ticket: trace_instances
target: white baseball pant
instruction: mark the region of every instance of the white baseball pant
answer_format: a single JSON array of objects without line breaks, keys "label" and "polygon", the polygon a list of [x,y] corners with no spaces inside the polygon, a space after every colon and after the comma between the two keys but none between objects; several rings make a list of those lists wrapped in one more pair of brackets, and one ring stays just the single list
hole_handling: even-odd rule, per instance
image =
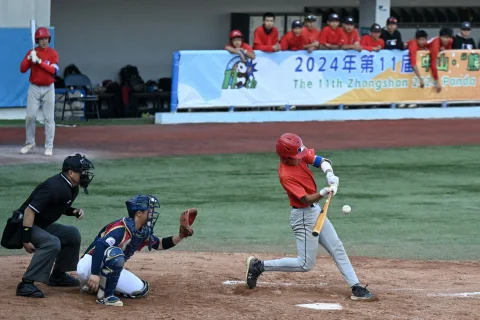
[{"label": "white baseball pant", "polygon": [[45,134],[45,148],[53,148],[54,137],[55,133],[55,123],[54,119],[55,109],[55,93],[54,84],[47,86],[38,86],[32,83],[31,83],[29,88],[27,100],[26,130],[26,144],[35,144],[36,115],[41,105],[44,118]]},{"label": "white baseball pant", "polygon": [[304,272],[309,271],[315,266],[318,244],[322,245],[334,260],[344,279],[350,287],[358,283],[358,279],[348,257],[343,245],[330,221],[326,218],[322,229],[318,238],[311,235],[317,219],[321,211],[321,206],[316,204],[312,207],[294,209],[293,207],[291,211],[290,224],[296,236],[298,258],[286,258],[264,261],[264,271]]},{"label": "white baseball pant", "polygon": [[[135,275],[129,271],[124,268],[121,272],[118,283],[116,288],[116,292],[125,294],[132,295],[136,292],[142,291],[144,287],[144,282]],[[81,287],[87,283],[89,278],[91,274],[91,270],[92,256],[86,253],[83,258],[78,261],[77,268],[77,274],[81,283]]]}]

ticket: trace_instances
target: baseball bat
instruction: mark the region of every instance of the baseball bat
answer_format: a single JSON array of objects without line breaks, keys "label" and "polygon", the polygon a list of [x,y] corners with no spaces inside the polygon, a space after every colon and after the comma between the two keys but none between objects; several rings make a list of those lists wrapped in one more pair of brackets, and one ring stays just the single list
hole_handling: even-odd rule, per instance
[{"label": "baseball bat", "polygon": [[36,46],[35,39],[36,24],[35,20],[30,20],[30,28],[31,36],[32,50],[35,50],[35,44]]},{"label": "baseball bat", "polygon": [[325,203],[317,219],[313,230],[312,233],[313,236],[317,237],[321,231],[321,230],[323,227],[324,222],[327,215],[328,210],[330,202],[332,195],[330,192]]}]

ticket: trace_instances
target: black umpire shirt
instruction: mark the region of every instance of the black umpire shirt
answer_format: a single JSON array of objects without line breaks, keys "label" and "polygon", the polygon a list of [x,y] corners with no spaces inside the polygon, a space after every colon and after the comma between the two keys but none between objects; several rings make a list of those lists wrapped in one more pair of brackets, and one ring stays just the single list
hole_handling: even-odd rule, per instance
[{"label": "black umpire shirt", "polygon": [[476,45],[473,39],[471,38],[465,38],[458,34],[457,34],[454,39],[452,45],[452,49],[456,50],[459,49],[467,49],[471,50],[472,49],[476,49]]},{"label": "black umpire shirt", "polygon": [[79,192],[79,186],[73,187],[69,180],[61,173],[51,177],[37,186],[28,198],[19,209],[22,213],[29,206],[35,213],[34,225],[44,229],[59,219],[64,214],[69,215],[73,215],[73,208],[71,207]]},{"label": "black umpire shirt", "polygon": [[400,50],[404,50],[404,44],[400,33],[397,29],[392,34],[385,29],[382,29],[381,34],[381,38],[384,40],[385,44],[385,49],[390,50],[396,49]]}]

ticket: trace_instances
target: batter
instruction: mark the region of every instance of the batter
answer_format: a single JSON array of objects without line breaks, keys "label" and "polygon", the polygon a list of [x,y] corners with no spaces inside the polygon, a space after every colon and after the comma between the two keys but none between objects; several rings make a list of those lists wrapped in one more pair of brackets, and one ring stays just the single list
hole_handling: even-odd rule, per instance
[{"label": "batter", "polygon": [[[342,243],[330,221],[326,218],[318,239],[311,234],[322,207],[317,202],[332,192],[334,196],[338,189],[339,179],[333,172],[331,161],[315,154],[314,149],[307,149],[299,136],[291,133],[285,133],[277,140],[276,151],[281,160],[278,169],[280,182],[289,197],[291,207],[290,224],[296,236],[298,258],[285,258],[274,260],[262,261],[254,257],[248,257],[247,262],[246,282],[248,288],[252,289],[256,287],[258,277],[264,272],[274,271],[295,272],[308,272],[315,266],[318,244],[322,245],[333,258],[344,279],[352,290],[351,300],[371,301],[375,296],[365,287],[361,286]],[[329,186],[317,192],[317,187],[312,173],[309,168],[310,165],[321,169],[325,173]]]}]

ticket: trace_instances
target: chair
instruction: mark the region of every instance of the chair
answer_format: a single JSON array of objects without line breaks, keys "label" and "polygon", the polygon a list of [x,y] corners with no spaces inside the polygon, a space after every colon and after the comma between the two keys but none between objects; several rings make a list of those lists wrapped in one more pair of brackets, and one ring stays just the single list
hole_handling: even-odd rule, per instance
[{"label": "chair", "polygon": [[[93,94],[93,88],[90,79],[86,75],[80,74],[71,74],[66,76],[64,80],[66,89],[65,94],[64,104],[62,114],[62,120],[64,119],[64,115],[67,102],[69,103],[72,114],[72,122],[73,120],[73,108],[72,103],[76,101],[84,102],[85,106],[84,111],[85,119],[88,121],[87,114],[96,114],[98,119],[100,118],[99,111],[99,105],[98,103],[99,99],[97,95]],[[86,94],[79,97],[75,97],[71,96],[72,91],[76,89],[84,89]],[[89,102],[93,104],[94,110],[92,111],[87,111],[87,106]]]}]

